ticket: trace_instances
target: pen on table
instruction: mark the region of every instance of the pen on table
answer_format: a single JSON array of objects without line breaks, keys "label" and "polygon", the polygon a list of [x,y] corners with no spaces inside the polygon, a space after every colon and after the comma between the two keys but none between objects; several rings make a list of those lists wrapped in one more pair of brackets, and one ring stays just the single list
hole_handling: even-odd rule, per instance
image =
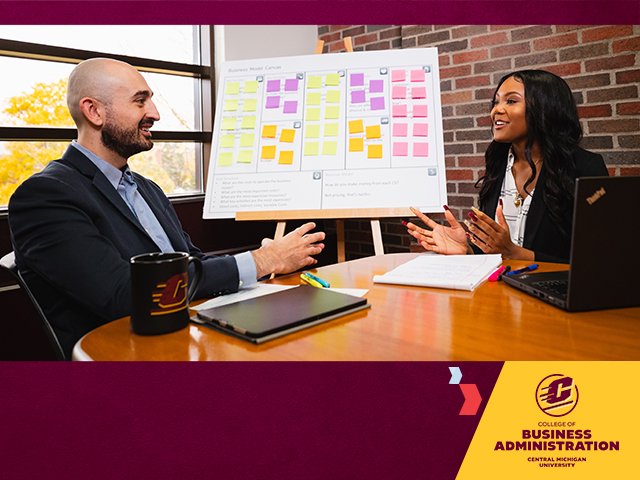
[{"label": "pen on table", "polygon": [[498,281],[501,281],[503,276],[509,273],[511,269],[511,266],[506,266],[504,270],[500,273],[498,277]]},{"label": "pen on table", "polygon": [[501,266],[493,272],[489,277],[488,279],[490,282],[494,282],[498,281],[501,275],[504,271],[506,268],[505,266]]},{"label": "pen on table", "polygon": [[319,288],[324,288],[322,285],[313,279],[309,277],[303,273],[303,274],[300,275],[301,280],[306,283],[312,286]]},{"label": "pen on table", "polygon": [[310,278],[314,280],[320,284],[325,288],[329,288],[330,286],[329,282],[326,281],[308,272],[304,272],[305,275]]},{"label": "pen on table", "polygon": [[511,276],[526,272],[535,270],[538,268],[538,264],[531,264],[531,265],[524,267],[523,268],[511,271],[506,274],[507,276]]}]

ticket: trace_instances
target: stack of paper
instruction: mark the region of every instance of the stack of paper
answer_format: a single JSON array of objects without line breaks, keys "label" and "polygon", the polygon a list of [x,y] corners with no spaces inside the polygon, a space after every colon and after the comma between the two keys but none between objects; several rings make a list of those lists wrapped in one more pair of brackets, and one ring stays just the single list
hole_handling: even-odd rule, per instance
[{"label": "stack of paper", "polygon": [[501,254],[481,255],[437,255],[425,254],[399,266],[383,275],[375,275],[373,281],[377,283],[382,283],[454,289],[467,290],[471,291],[486,279],[502,262]]}]

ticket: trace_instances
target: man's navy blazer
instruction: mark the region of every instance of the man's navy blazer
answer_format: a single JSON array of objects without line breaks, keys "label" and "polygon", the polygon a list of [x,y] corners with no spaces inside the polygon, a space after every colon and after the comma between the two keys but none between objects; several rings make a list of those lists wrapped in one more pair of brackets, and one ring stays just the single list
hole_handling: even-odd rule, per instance
[{"label": "man's navy blazer", "polygon": [[[127,205],[104,175],[86,156],[73,146],[69,146],[61,159],[51,162],[47,167],[24,182],[11,197],[9,205],[9,221],[17,265],[52,325],[68,357],[74,344],[82,335],[107,322],[131,314],[130,257],[140,254],[159,251],[158,247],[146,232]],[[235,259],[230,256],[213,257],[204,255],[182,229],[178,218],[168,198],[154,182],[134,173],[139,191],[161,224],[176,251],[183,251],[203,259],[203,276],[195,297],[211,296],[238,291],[239,275]]]}]

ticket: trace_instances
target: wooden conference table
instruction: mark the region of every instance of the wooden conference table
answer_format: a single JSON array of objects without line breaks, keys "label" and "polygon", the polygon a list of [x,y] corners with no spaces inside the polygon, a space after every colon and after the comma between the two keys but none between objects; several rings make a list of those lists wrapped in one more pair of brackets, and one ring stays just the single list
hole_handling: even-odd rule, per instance
[{"label": "wooden conference table", "polygon": [[[445,360],[640,360],[640,307],[575,313],[567,313],[516,290],[501,282],[486,282],[472,292],[444,289],[372,284],[373,275],[384,273],[418,255],[413,252],[370,257],[319,268],[316,273],[336,287],[369,289],[367,296],[371,308],[258,345],[254,345],[193,323],[179,332],[156,336],[140,336],[131,332],[129,316],[112,322],[85,335],[74,347],[74,360],[228,360],[232,361],[317,360]],[[294,274],[273,279],[272,283],[299,284],[299,275]],[[541,264],[540,272],[567,269],[566,264]],[[523,267],[528,262],[508,261],[512,268]]]}]

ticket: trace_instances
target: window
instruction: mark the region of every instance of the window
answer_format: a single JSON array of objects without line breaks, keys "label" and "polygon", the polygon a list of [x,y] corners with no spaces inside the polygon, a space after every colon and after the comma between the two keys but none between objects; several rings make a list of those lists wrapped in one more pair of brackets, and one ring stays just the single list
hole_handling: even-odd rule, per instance
[{"label": "window", "polygon": [[161,118],[154,128],[154,148],[130,158],[131,168],[152,179],[172,197],[203,194],[203,162],[210,148],[212,117],[212,62],[211,27],[203,26],[23,26],[4,26],[0,32],[0,72],[11,72],[0,77],[0,209],[5,209],[11,195],[23,180],[43,168],[50,161],[60,157],[70,141],[76,137],[75,127],[66,107],[66,85],[68,76],[76,64],[85,59],[95,57],[108,57],[126,61],[140,70],[154,92],[154,99]]}]

